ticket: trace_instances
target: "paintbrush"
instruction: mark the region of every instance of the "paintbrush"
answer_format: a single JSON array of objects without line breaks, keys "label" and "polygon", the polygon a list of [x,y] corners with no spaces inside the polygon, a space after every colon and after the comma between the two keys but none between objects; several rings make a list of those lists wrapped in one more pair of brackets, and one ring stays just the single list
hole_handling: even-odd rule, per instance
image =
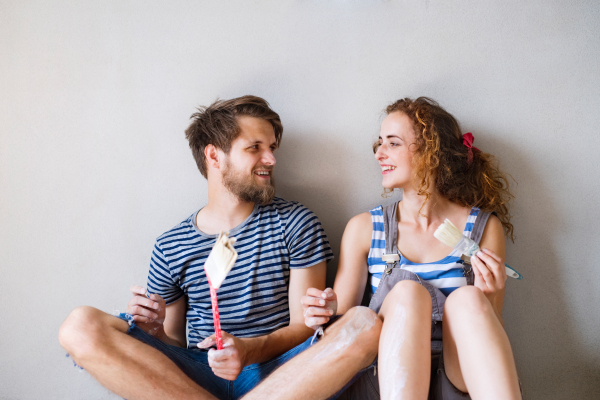
[{"label": "paintbrush", "polygon": [[[449,219],[445,219],[445,221],[438,227],[434,233],[434,237],[446,245],[452,247],[456,250],[460,251],[462,255],[461,259],[467,264],[471,264],[471,257],[480,250],[479,246],[476,242],[462,234],[452,223]],[[520,280],[523,278],[521,274],[508,265],[504,263],[507,276]]]},{"label": "paintbrush", "polygon": [[217,297],[217,290],[221,285],[228,273],[234,265],[238,255],[233,245],[237,239],[228,237],[228,232],[221,232],[204,265],[204,268],[209,284],[216,340],[218,351],[223,348]]}]

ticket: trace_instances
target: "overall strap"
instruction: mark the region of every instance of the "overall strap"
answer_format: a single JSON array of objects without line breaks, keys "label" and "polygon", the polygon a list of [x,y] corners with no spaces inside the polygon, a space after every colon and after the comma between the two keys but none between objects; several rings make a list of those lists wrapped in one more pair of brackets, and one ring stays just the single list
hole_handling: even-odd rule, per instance
[{"label": "overall strap", "polygon": [[384,225],[385,235],[385,254],[398,254],[397,242],[398,242],[398,222],[396,217],[398,205],[399,202],[396,202],[387,206],[382,208],[383,214]]},{"label": "overall strap", "polygon": [[[478,244],[479,244],[484,230],[491,213],[487,211],[479,210],[470,235],[470,238]],[[474,274],[471,267],[467,270],[465,265],[463,263],[463,268],[468,285],[474,285]]]},{"label": "overall strap", "polygon": [[470,238],[474,241],[479,244],[484,230],[488,220],[491,214],[491,212],[480,210],[474,223],[471,233]]}]

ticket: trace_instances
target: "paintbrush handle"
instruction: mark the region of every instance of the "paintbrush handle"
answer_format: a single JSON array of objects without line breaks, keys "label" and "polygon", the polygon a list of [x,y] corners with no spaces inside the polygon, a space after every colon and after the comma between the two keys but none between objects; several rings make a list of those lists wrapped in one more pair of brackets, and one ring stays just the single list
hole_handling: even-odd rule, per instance
[{"label": "paintbrush handle", "polygon": [[209,284],[211,299],[211,301],[213,316],[215,331],[217,346],[217,350],[221,350],[223,347],[222,335],[221,334],[220,319],[218,307],[217,295],[216,291],[213,287],[209,279]]}]

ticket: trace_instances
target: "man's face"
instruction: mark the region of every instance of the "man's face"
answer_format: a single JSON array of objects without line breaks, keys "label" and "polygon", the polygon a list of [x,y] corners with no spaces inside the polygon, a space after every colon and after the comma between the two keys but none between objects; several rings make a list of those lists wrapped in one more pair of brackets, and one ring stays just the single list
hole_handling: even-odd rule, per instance
[{"label": "man's face", "polygon": [[273,169],[276,162],[273,152],[277,146],[274,131],[270,122],[259,118],[246,116],[236,117],[240,128],[240,135],[233,141],[229,154],[224,154],[224,165],[222,170],[223,184],[229,191],[243,201],[261,204],[269,204],[275,196],[275,190],[273,174]]}]

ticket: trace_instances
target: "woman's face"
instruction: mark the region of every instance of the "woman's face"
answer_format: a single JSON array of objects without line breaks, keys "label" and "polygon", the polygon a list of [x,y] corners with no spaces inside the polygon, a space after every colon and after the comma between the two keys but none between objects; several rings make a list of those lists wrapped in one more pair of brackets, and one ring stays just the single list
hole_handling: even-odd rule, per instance
[{"label": "woman's face", "polygon": [[413,153],[416,148],[415,141],[414,127],[412,122],[407,115],[401,112],[393,112],[386,117],[382,123],[379,139],[380,144],[375,154],[375,157],[381,166],[383,179],[382,182],[384,188],[401,188],[412,187],[413,177],[412,165]]}]

